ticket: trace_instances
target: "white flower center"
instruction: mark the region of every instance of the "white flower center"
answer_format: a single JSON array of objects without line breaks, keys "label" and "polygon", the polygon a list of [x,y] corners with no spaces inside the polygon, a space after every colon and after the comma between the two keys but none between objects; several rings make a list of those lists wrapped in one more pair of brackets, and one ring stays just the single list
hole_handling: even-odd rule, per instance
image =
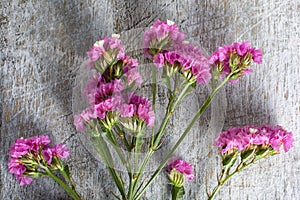
[{"label": "white flower center", "polygon": [[167,20],[167,25],[171,26],[175,24],[173,21],[169,20]]},{"label": "white flower center", "polygon": [[115,38],[120,38],[120,35],[118,34],[112,34],[112,36],[110,37]]},{"label": "white flower center", "polygon": [[104,40],[99,40],[101,41],[98,41],[93,45],[100,48],[103,48]]},{"label": "white flower center", "polygon": [[254,128],[249,128],[249,130],[251,134],[255,134],[258,130]]}]

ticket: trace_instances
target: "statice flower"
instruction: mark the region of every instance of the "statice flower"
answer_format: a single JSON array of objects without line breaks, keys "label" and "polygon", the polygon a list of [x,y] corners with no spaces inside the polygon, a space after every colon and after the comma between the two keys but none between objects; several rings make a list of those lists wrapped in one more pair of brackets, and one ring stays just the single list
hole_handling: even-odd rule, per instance
[{"label": "statice flower", "polygon": [[29,185],[33,180],[34,179],[23,175],[16,175],[16,179],[20,182],[20,186],[27,185]]},{"label": "statice flower", "polygon": [[250,46],[250,42],[241,42],[239,43],[234,43],[231,45],[226,45],[222,47],[218,47],[218,49],[211,55],[210,61],[216,65],[216,69],[215,72],[216,78],[222,78],[230,73],[234,73],[231,78],[231,82],[236,83],[240,77],[253,71],[249,68],[252,60],[259,65],[262,61],[262,52],[260,49],[252,48]]},{"label": "statice flower", "polygon": [[150,58],[151,58],[158,53],[164,50],[168,49],[172,49],[173,45],[178,43],[182,43],[184,39],[184,33],[179,31],[179,29],[174,22],[170,21],[171,20],[163,21],[158,20],[153,23],[153,24],[150,28],[150,29],[145,31],[144,34],[143,42],[142,46],[144,50],[145,55]]},{"label": "statice flower", "polygon": [[133,93],[128,93],[123,96],[123,102],[118,109],[122,118],[120,121],[123,126],[131,131],[136,132],[141,132],[145,126],[145,125],[149,126],[153,126],[154,124],[155,118],[155,114],[153,110],[152,109],[152,105],[150,101],[147,98],[139,96]]},{"label": "statice flower", "polygon": [[172,158],[168,163],[166,169],[167,173],[170,175],[174,170],[184,175],[189,181],[193,180],[194,176],[194,174],[192,164],[189,163],[183,160],[175,158]]},{"label": "statice flower", "polygon": [[126,55],[124,59],[123,60],[124,67],[123,68],[123,76],[127,78],[125,81],[128,85],[132,85],[130,84],[134,83],[138,86],[140,86],[142,82],[142,77],[140,73],[138,71],[138,63],[137,59],[133,59]]},{"label": "statice flower", "polygon": [[292,147],[294,141],[292,132],[285,131],[281,126],[245,126],[243,127],[235,127],[221,133],[215,140],[214,145],[221,148],[221,153],[226,153],[230,154],[232,151],[236,150],[241,151],[249,149],[255,146],[259,146],[265,149],[270,148],[276,152],[274,153],[279,153],[282,147],[286,153]]},{"label": "statice flower", "polygon": [[50,169],[54,169],[57,167],[57,163],[52,162],[53,158],[59,159],[62,158],[66,158],[70,154],[68,148],[63,144],[56,145],[51,148],[49,145],[51,141],[48,135],[44,135],[42,136],[36,136],[29,138],[24,139],[22,138],[17,139],[13,145],[11,146],[9,154],[11,158],[8,164],[8,168],[9,172],[15,175],[17,179],[20,183],[22,185],[30,184],[34,178],[38,177],[44,174],[44,166]]},{"label": "statice flower", "polygon": [[168,71],[172,72],[168,75],[170,76],[173,72],[179,71],[187,80],[192,81],[197,80],[198,83],[203,84],[208,83],[211,78],[210,69],[210,60],[205,57],[200,49],[196,46],[190,45],[189,43],[183,42],[184,43],[174,45],[173,50],[169,51],[165,51],[154,56],[153,61],[157,67],[161,67],[165,65],[169,68],[174,68]]},{"label": "statice flower", "polygon": [[97,118],[97,116],[94,111],[94,106],[91,106],[86,109],[81,112],[83,113],[74,116],[74,124],[76,128],[76,130],[80,131],[84,131],[86,130],[85,127],[85,122],[86,124],[89,120]]},{"label": "statice flower", "polygon": [[125,56],[125,47],[122,45],[118,35],[114,34],[110,37],[105,37],[104,36],[102,40],[96,42],[87,54],[89,58],[89,66],[90,68],[94,68],[98,71],[102,73],[106,70],[107,67],[117,62],[117,60],[123,59]]}]

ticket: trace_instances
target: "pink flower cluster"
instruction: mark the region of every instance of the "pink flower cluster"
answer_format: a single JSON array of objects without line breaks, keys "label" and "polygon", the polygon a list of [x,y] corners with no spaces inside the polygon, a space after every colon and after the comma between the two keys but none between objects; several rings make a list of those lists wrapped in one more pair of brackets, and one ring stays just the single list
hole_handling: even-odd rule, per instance
[{"label": "pink flower cluster", "polygon": [[150,29],[145,31],[144,33],[144,37],[142,46],[144,50],[145,55],[150,58],[151,58],[157,53],[162,50],[168,49],[172,47],[175,44],[181,44],[184,39],[184,33],[179,31],[179,29],[174,22],[168,20],[166,21],[162,21],[158,20],[153,23],[153,24]]},{"label": "pink flower cluster", "polygon": [[166,169],[167,173],[169,174],[173,171],[171,170],[176,170],[185,176],[189,181],[193,180],[194,176],[194,174],[192,164],[188,163],[183,160],[175,158],[172,158],[168,163]]},{"label": "pink flower cluster", "polygon": [[139,96],[135,94],[130,94],[130,96],[128,104],[125,103],[123,104],[119,107],[119,111],[122,117],[135,117],[135,116],[145,121],[148,126],[154,126],[155,114],[152,110],[152,105],[150,101],[147,98]]},{"label": "pink flower cluster", "polygon": [[103,77],[98,73],[90,79],[87,84],[84,90],[83,89],[83,94],[87,100],[90,105],[96,105],[104,101],[109,97],[114,96],[119,96],[121,92],[121,91],[125,89],[125,85],[121,79],[115,79],[111,81],[106,83]]},{"label": "pink flower cluster", "polygon": [[117,111],[123,118],[132,118],[134,117],[140,120],[145,121],[148,126],[154,126],[155,114],[152,109],[152,105],[150,101],[146,98],[139,96],[135,94],[130,93],[128,94],[121,94],[114,96],[110,96],[103,100],[99,103],[91,106],[80,114],[75,116],[74,120],[74,124],[77,130],[81,131],[85,131],[85,123],[92,119],[105,119],[107,112],[113,111]]},{"label": "pink flower cluster", "polygon": [[96,42],[90,50],[90,51],[87,52],[90,62],[89,66],[92,67],[93,67],[93,63],[102,58],[103,56],[103,58],[108,55],[106,54],[112,54],[109,56],[113,56],[112,59],[118,58],[117,59],[119,60],[124,59],[125,55],[125,48],[121,43],[120,39],[119,39],[118,35],[112,35],[112,37],[106,37],[106,36],[101,40]]},{"label": "pink flower cluster", "polygon": [[[90,106],[80,114],[74,117],[74,124],[79,131],[85,131],[85,127],[91,119],[97,119],[103,120],[108,116],[107,113],[111,113],[107,122],[110,122],[104,127],[108,128],[113,125],[118,116],[125,117],[137,117],[137,118],[145,121],[148,126],[152,126],[154,123],[154,112],[152,111],[152,107],[148,100],[140,96],[129,94],[124,94],[133,84],[140,86],[142,82],[142,78],[137,69],[138,68],[138,64],[137,60],[131,58],[125,54],[125,49],[122,45],[118,37],[114,36],[110,38],[104,37],[104,39],[95,43],[91,50],[87,52],[91,63],[94,63],[94,67],[97,69],[98,73],[89,80],[83,92],[84,97],[86,98]],[[107,66],[110,58],[114,58],[116,54],[117,51],[117,55],[115,60]],[[106,70],[98,70],[97,67],[104,69]],[[105,62],[100,61],[103,58]]]},{"label": "pink flower cluster", "polygon": [[[128,84],[134,83],[139,86],[142,82],[142,78],[137,69],[138,65],[137,59],[133,59],[129,56],[125,54],[125,46],[121,45],[121,41],[117,35],[113,35],[112,37],[105,37],[101,40],[95,43],[93,47],[87,53],[89,60],[89,64],[90,68],[95,68],[99,71],[99,67],[104,71],[100,71],[102,74],[101,78],[108,78],[110,79],[105,81],[109,81],[115,78],[119,78],[118,76],[124,75],[127,79]],[[114,70],[118,72],[117,74],[113,74]],[[112,68],[108,69],[111,64]]]},{"label": "pink flower cluster", "polygon": [[[230,62],[236,62],[235,64],[240,67],[242,68],[242,74],[240,75],[246,74],[252,72],[252,70],[248,68],[247,68],[250,64],[252,59],[255,63],[260,64],[262,61],[262,52],[260,49],[252,48],[250,46],[250,42],[242,42],[238,43],[234,43],[231,45],[226,45],[222,47],[218,47],[218,48],[212,55],[210,59],[212,63],[216,64],[220,64],[221,66],[219,70],[221,70],[222,75],[226,75],[232,72],[232,67],[230,66]],[[232,55],[236,55],[233,58]]]},{"label": "pink flower cluster", "polygon": [[173,67],[175,63],[180,64],[179,67],[177,64],[176,68],[177,66],[181,72],[189,71],[197,78],[197,82],[201,84],[203,84],[208,83],[211,78],[210,69],[210,65],[209,60],[205,57],[201,51],[197,46],[193,46],[189,44],[185,43],[180,43],[182,44],[178,44],[174,45],[173,50],[168,51],[164,51],[161,53],[156,54],[153,58],[153,62],[157,67],[161,67],[167,64],[171,64]]},{"label": "pink flower cluster", "polygon": [[[70,153],[66,146],[63,144],[53,145],[55,146],[51,147],[49,145],[51,141],[48,135],[38,136],[24,139],[23,138],[17,139],[10,149],[9,155],[11,158],[8,164],[8,168],[10,173],[15,174],[18,181],[20,181],[20,185],[30,184],[34,180],[25,174],[32,172],[38,172],[40,164],[44,163],[45,164],[51,165],[53,157],[60,158],[64,158],[68,157]],[[43,162],[46,161],[46,163]]]},{"label": "pink flower cluster", "polygon": [[264,148],[269,146],[273,149],[278,153],[279,153],[282,146],[285,152],[289,151],[289,149],[293,147],[293,143],[294,141],[292,132],[285,131],[281,126],[245,126],[243,127],[235,127],[221,133],[215,140],[214,146],[221,147],[221,153],[229,153],[235,149],[239,151],[242,151],[246,149],[250,148],[254,145],[262,145]]}]

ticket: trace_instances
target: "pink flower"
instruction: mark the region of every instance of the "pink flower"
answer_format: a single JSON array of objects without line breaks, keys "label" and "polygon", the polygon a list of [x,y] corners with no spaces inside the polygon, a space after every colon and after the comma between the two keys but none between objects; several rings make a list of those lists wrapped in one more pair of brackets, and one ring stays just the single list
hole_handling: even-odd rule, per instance
[{"label": "pink flower", "polygon": [[123,101],[127,103],[122,104],[118,109],[122,117],[131,117],[135,116],[144,121],[145,121],[148,126],[153,126],[154,124],[155,119],[155,115],[153,111],[152,110],[152,105],[150,101],[147,98],[139,96],[135,94],[127,94],[127,96],[125,95],[122,97],[124,98]]},{"label": "pink flower", "polygon": [[94,108],[94,112],[97,118],[104,119],[106,115],[106,112],[111,111],[117,110],[119,107],[121,103],[121,97],[117,96],[112,96],[114,97],[110,97],[105,100],[100,102],[100,103],[95,105]]},{"label": "pink flower", "polygon": [[169,21],[165,21],[165,22],[158,20],[154,22],[154,23],[148,31],[147,29],[144,33],[143,43],[142,46],[144,50],[145,55],[150,58],[152,58],[159,51],[161,51],[172,48],[173,45],[177,43],[181,43],[184,39],[184,33],[179,31],[179,29],[173,22]]},{"label": "pink flower", "polygon": [[99,47],[98,46],[94,46],[90,49],[91,50],[87,52],[87,54],[90,59],[90,61],[94,62],[98,60],[102,54],[103,50]]},{"label": "pink flower", "polygon": [[259,49],[254,48],[250,48],[250,42],[241,42],[239,43],[235,43],[230,46],[226,45],[222,47],[218,47],[216,51],[211,55],[210,61],[218,66],[217,70],[221,74],[220,78],[225,78],[223,77],[227,75],[234,71],[236,73],[232,80],[231,81],[232,83],[236,83],[239,79],[240,77],[253,71],[249,68],[252,60],[256,63],[260,64],[262,61],[262,51]]},{"label": "pink flower", "polygon": [[75,115],[74,118],[74,124],[76,128],[76,130],[81,131],[85,131],[84,121],[81,115],[79,114],[80,115]]},{"label": "pink flower", "polygon": [[290,150],[293,146],[294,141],[293,136],[293,134],[284,130],[280,127],[276,127],[276,128],[272,134],[270,136],[270,144],[275,151],[280,152],[280,148],[283,147],[284,151],[286,152]]},{"label": "pink flower", "polygon": [[64,158],[68,156],[69,152],[65,145],[61,144],[55,146],[51,148],[49,145],[51,141],[48,135],[43,135],[41,136],[36,136],[24,139],[23,138],[17,139],[13,145],[11,146],[9,155],[12,157],[8,163],[8,171],[13,174],[15,174],[18,181],[20,181],[20,185],[25,185],[31,183],[33,179],[30,177],[36,177],[35,174],[40,173],[45,166],[45,160],[50,166],[54,155],[59,158]]},{"label": "pink flower", "polygon": [[215,140],[214,146],[221,147],[221,153],[230,153],[234,149],[241,151],[244,150],[253,145],[260,145],[264,146],[269,145],[277,152],[279,153],[282,146],[286,153],[293,145],[294,140],[292,133],[285,130],[279,126],[269,126],[263,125],[265,126],[254,126],[234,127],[223,132],[219,134],[219,136]]},{"label": "pink flower", "polygon": [[[179,66],[183,72],[185,71],[189,71],[195,76],[198,83],[200,84],[204,84],[208,83],[211,78],[210,69],[210,61],[204,56],[202,52],[197,46],[193,46],[189,44],[183,43],[182,44],[178,44],[174,45],[174,50],[172,51],[167,51],[163,54],[157,54],[156,56],[162,57],[160,56],[164,55],[165,60],[172,65],[176,62],[180,64],[180,66]],[[161,63],[157,63],[156,66],[161,65]],[[157,62],[155,61],[156,57],[154,57],[154,63]],[[163,61],[163,58],[158,58]]]},{"label": "pink flower", "polygon": [[30,140],[31,145],[30,145],[32,150],[36,151],[34,152],[39,152],[39,148],[41,147],[44,148],[42,147],[47,147],[47,145],[49,145],[51,141],[50,140],[49,136],[48,135],[45,135],[41,136],[37,136],[30,138],[27,139]]},{"label": "pink flower", "polygon": [[255,63],[260,64],[262,63],[262,51],[263,50],[259,49],[252,48],[250,52],[251,52],[253,60]]},{"label": "pink flower", "polygon": [[169,173],[170,174],[172,170],[176,170],[185,176],[189,181],[193,180],[194,176],[192,164],[188,163],[183,160],[175,158],[172,158],[168,163],[166,169],[167,173]]},{"label": "pink flower", "polygon": [[[93,66],[93,63],[100,59],[104,59],[106,62],[110,62],[116,59],[123,59],[125,56],[125,48],[122,44],[121,46],[121,42],[118,36],[116,35],[112,35],[112,37],[103,37],[103,39],[99,41],[96,42],[90,50],[90,51],[87,52],[90,62],[89,66]],[[106,56],[109,55],[109,58]]]},{"label": "pink flower", "polygon": [[21,186],[30,184],[33,180],[34,179],[23,175],[17,175],[16,178],[20,183]]},{"label": "pink flower", "polygon": [[51,149],[52,153],[52,155],[57,157],[60,158],[67,158],[70,154],[70,152],[66,146],[67,145],[61,144],[56,144],[58,145],[54,145]]},{"label": "pink flower", "polygon": [[42,149],[42,154],[48,165],[51,165],[53,156],[53,152],[52,152],[51,148],[47,148],[43,150]]},{"label": "pink flower", "polygon": [[134,113],[134,111],[133,104],[127,105],[129,104],[124,104],[119,107],[119,111],[122,117],[132,117]]},{"label": "pink flower", "polygon": [[142,83],[142,77],[140,73],[135,69],[133,69],[124,74],[125,77],[127,77],[128,84],[130,84],[134,82],[137,86],[140,86]]},{"label": "pink flower", "polygon": [[163,66],[164,64],[164,58],[163,54],[160,53],[156,54],[153,58],[153,62],[156,66],[157,67],[159,68]]},{"label": "pink flower", "polygon": [[26,170],[25,166],[17,159],[16,158],[12,158],[9,162],[8,165],[8,169],[11,174],[19,175],[23,174]]},{"label": "pink flower", "polygon": [[234,43],[233,46],[236,51],[238,55],[243,56],[249,51],[250,47],[250,42],[242,42],[240,43]]},{"label": "pink flower", "polygon": [[30,145],[27,140],[20,138],[21,139],[17,139],[13,145],[12,145],[10,149],[9,156],[14,157],[12,158],[17,158],[21,157],[29,152],[27,151],[30,150]]}]

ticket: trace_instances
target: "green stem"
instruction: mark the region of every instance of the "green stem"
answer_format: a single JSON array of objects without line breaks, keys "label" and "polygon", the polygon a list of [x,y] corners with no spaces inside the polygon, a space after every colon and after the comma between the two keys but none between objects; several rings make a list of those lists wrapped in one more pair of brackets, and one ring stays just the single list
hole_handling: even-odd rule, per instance
[{"label": "green stem", "polygon": [[[191,85],[192,84],[188,83],[183,90],[182,90],[174,104],[174,96],[170,96],[169,104],[168,105],[165,116],[157,134],[156,135],[153,143],[153,147],[155,150],[159,144],[161,138],[164,133],[165,130],[167,126],[169,120],[174,111],[177,106],[181,101],[189,92]],[[174,92],[176,89],[177,88],[174,88]]]},{"label": "green stem", "polygon": [[81,200],[80,196],[79,196],[75,190],[75,189],[70,188],[69,186],[56,176],[47,168],[45,167],[46,174],[50,177],[62,187],[74,200]]},{"label": "green stem", "polygon": [[172,193],[172,200],[178,200],[182,198],[185,193],[183,186],[180,187],[172,186],[171,195]]},{"label": "green stem", "polygon": [[196,121],[197,121],[207,108],[220,88],[229,80],[231,76],[229,75],[221,82],[219,86],[214,89],[214,90],[206,100],[196,114],[184,132],[177,142],[157,169],[151,177],[150,179],[147,183],[143,188],[142,191],[137,194],[136,193],[135,199],[139,199],[143,194],[148,186],[153,182],[156,177],[161,171],[171,157],[172,155],[184,139],[191,129]]},{"label": "green stem", "polygon": [[[187,84],[185,88],[182,91],[174,105],[174,96],[171,96],[171,94],[170,94],[170,98],[168,106],[166,111],[165,116],[158,132],[156,135],[155,139],[153,141],[153,136],[152,139],[151,144],[152,144],[147,153],[137,174],[133,189],[134,190],[136,194],[140,188],[137,189],[137,184],[139,181],[151,157],[154,151],[157,147],[166,127],[168,122],[176,107],[180,102],[186,95],[187,94],[190,87],[190,84]],[[177,86],[177,82],[178,80],[176,78],[175,82],[173,94],[175,94],[176,90],[178,90]]]},{"label": "green stem", "polygon": [[[210,200],[214,199],[214,198],[223,185],[234,175],[239,172],[246,167],[251,165],[255,162],[250,162],[248,163],[241,166],[242,165],[238,165],[242,167],[237,167],[235,171],[228,175],[225,175],[225,178],[223,178],[223,179],[219,181],[218,185],[214,188],[213,192],[208,196],[208,200]],[[224,174],[223,172],[221,176],[222,177],[224,177]]]},{"label": "green stem", "polygon": [[137,189],[137,185],[140,179],[141,178],[144,171],[154,151],[153,149],[149,149],[143,161],[138,173],[137,172],[137,176],[133,187],[133,192],[134,190],[135,194],[139,191],[140,187],[138,188]]},{"label": "green stem", "polygon": [[116,131],[118,135],[121,139],[125,145],[128,151],[132,150],[131,149],[130,145],[131,146],[128,141],[125,135],[124,131],[122,131],[120,127],[116,124],[115,125]]},{"label": "green stem", "polygon": [[117,187],[123,198],[126,198],[125,187],[124,189],[124,184],[121,178],[113,168],[114,166],[113,158],[112,157],[109,149],[104,139],[96,127],[96,130],[97,134],[93,134],[95,135],[91,137],[93,144],[96,150],[102,158],[109,172],[117,186]]}]

